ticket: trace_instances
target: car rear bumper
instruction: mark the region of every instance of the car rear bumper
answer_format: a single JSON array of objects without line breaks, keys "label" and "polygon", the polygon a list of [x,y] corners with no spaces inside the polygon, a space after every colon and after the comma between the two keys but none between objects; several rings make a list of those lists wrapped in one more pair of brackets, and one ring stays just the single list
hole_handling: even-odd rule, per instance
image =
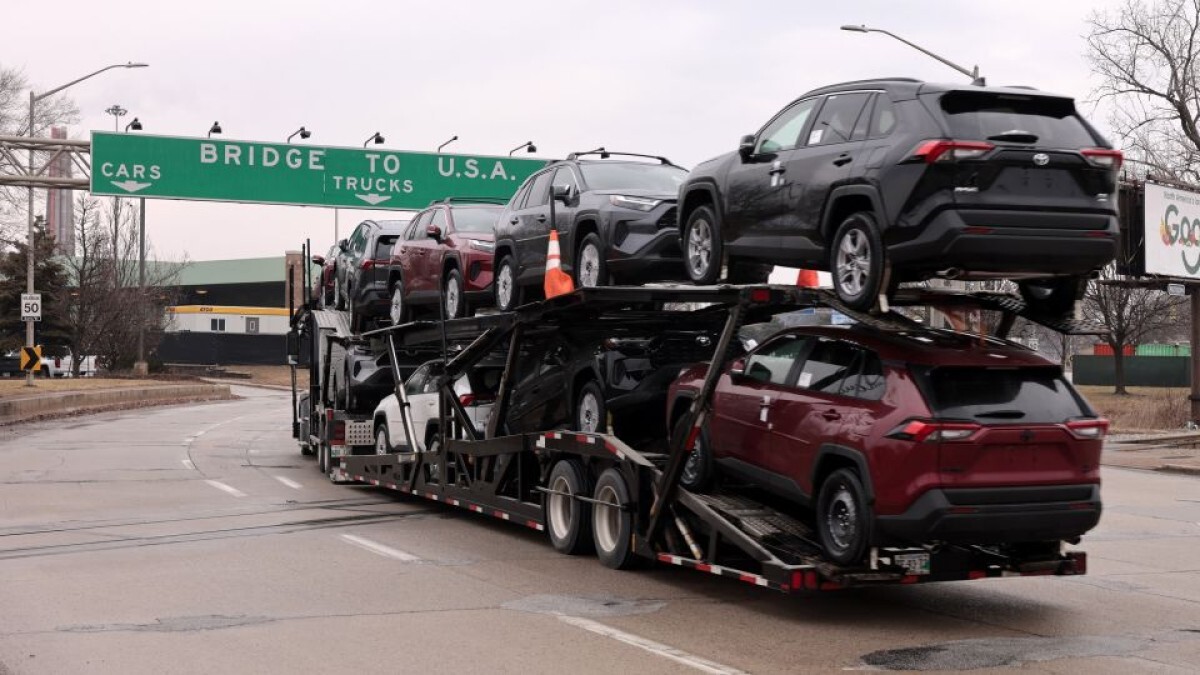
[{"label": "car rear bumper", "polygon": [[904,513],[892,516],[876,516],[876,532],[880,543],[922,544],[937,541],[967,544],[990,544],[1041,541],[1073,540],[1095,527],[1101,515],[1099,484],[990,488],[935,489],[925,493]]},{"label": "car rear bumper", "polygon": [[[1069,214],[1034,212],[997,211],[993,213],[943,209],[918,228],[894,227],[885,234],[889,259],[898,270],[933,272],[959,267],[966,272],[986,272],[1024,274],[1085,274],[1101,268],[1113,260],[1118,250],[1118,227],[1115,215],[1099,213]],[[1081,218],[1087,227],[1079,227]]]}]

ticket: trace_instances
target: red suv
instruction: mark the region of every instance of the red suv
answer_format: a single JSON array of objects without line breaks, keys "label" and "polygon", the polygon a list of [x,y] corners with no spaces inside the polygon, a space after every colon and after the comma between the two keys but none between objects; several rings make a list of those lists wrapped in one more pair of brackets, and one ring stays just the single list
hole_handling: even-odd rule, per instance
[{"label": "red suv", "polygon": [[[1059,368],[1023,346],[993,338],[929,329],[887,333],[861,326],[798,327],[777,334],[743,358],[733,361],[717,382],[710,415],[695,438],[683,478],[684,487],[703,492],[718,473],[754,485],[803,507],[830,558],[841,565],[861,562],[871,546],[907,546],[934,543],[1040,546],[1078,538],[1097,524],[1101,513],[1099,459],[1107,425],[1063,377]],[[683,371],[669,391],[669,421],[674,428],[701,385],[706,364]]]},{"label": "red suv", "polygon": [[492,303],[493,254],[495,247],[494,227],[503,205],[476,199],[448,199],[434,204],[416,216],[392,249],[388,286],[391,302],[390,317],[394,323],[403,323],[411,319],[413,309],[419,306],[431,306],[436,312],[439,296],[444,298],[446,319],[470,316],[472,306]]}]

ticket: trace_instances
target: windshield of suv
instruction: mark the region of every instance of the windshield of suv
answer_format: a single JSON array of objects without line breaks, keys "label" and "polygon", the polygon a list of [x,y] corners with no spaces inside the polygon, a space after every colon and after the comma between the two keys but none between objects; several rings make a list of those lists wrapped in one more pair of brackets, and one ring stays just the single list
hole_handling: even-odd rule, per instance
[{"label": "windshield of suv", "polygon": [[971,419],[986,423],[1021,423],[1025,424],[1060,423],[1072,418],[1091,416],[1091,412],[1065,380],[1058,369],[1053,367],[998,368],[972,367],[934,367],[924,374],[926,397],[934,414],[941,418]]},{"label": "windshield of suv", "polygon": [[455,231],[462,232],[492,233],[502,207],[496,206],[494,207],[480,207],[458,208],[452,209]]},{"label": "windshield of suv", "polygon": [[687,175],[687,171],[675,166],[658,164],[636,163],[599,162],[580,164],[580,169],[589,190],[620,190],[633,189],[676,193]]},{"label": "windshield of suv", "polygon": [[1036,136],[1035,145],[1065,148],[1083,148],[1096,146],[1097,142],[1076,114],[1073,100],[1044,96],[1027,96],[980,92],[953,91],[941,96],[941,106],[953,137],[959,139],[980,140],[1014,131],[1026,132]]}]

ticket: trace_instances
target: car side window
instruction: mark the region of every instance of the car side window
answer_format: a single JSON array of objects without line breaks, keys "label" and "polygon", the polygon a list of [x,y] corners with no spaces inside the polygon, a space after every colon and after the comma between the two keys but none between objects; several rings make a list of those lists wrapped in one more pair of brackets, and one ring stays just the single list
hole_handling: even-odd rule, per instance
[{"label": "car side window", "polygon": [[437,226],[445,233],[447,230],[447,221],[444,209],[439,208],[433,210],[431,224]]},{"label": "car side window", "polygon": [[413,395],[421,393],[425,385],[430,370],[428,365],[423,365],[416,370],[409,377],[405,383],[405,391],[407,395]]},{"label": "car side window", "polygon": [[878,138],[887,136],[896,128],[897,118],[894,106],[886,94],[880,94],[877,98],[871,121],[869,134],[869,138]]},{"label": "car side window", "polygon": [[561,166],[555,173],[551,184],[554,186],[564,185],[579,188],[573,172],[568,166]]},{"label": "car side window", "polygon": [[835,144],[849,141],[856,123],[871,94],[863,91],[863,93],[833,94],[828,96],[816,122],[809,132],[807,142],[809,146]]},{"label": "car side window", "polygon": [[528,178],[522,185],[520,189],[509,202],[508,207],[511,210],[518,210],[522,208],[526,199],[533,180]]},{"label": "car side window", "polygon": [[880,359],[875,353],[864,350],[862,360],[862,367],[856,384],[851,392],[842,392],[848,395],[867,400],[877,401],[883,398],[886,391],[886,379]]},{"label": "car side window", "polygon": [[772,342],[750,355],[747,359],[744,373],[745,377],[767,383],[782,385],[790,384],[792,372],[808,343],[808,338],[789,336]]},{"label": "car side window", "polygon": [[799,372],[797,386],[814,391],[837,394],[843,394],[848,388],[852,390],[857,385],[859,360],[863,351],[852,344],[836,340],[822,339],[817,342]]},{"label": "car side window", "polygon": [[525,209],[538,207],[548,203],[549,186],[551,181],[552,172],[546,171],[538,175],[532,182],[527,200],[523,207]]},{"label": "car side window", "polygon": [[869,101],[859,116],[849,140],[856,141],[867,139],[869,125],[872,118],[872,107],[876,101],[880,98],[880,95],[875,95],[870,102]]},{"label": "car side window", "polygon": [[819,99],[814,98],[798,102],[779,115],[760,132],[758,142],[755,149],[755,154],[768,154],[793,149],[799,144],[800,134],[814,109]]}]

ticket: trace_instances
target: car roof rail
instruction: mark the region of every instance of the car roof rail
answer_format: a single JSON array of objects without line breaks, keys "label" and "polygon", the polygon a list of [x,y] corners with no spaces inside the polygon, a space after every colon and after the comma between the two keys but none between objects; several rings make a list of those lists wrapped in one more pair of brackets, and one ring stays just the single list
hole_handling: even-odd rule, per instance
[{"label": "car roof rail", "polygon": [[482,204],[503,205],[507,204],[508,199],[497,197],[445,197],[447,198],[431,200],[429,206],[441,204],[451,205],[454,204]]},{"label": "car roof rail", "polygon": [[607,159],[613,155],[617,155],[629,157],[638,157],[658,160],[662,165],[678,166],[664,156],[636,153],[613,151],[607,151],[604,147],[600,147],[593,150],[576,152],[570,153],[567,157],[568,160],[577,160],[584,156],[593,155],[597,155],[602,159]]}]

